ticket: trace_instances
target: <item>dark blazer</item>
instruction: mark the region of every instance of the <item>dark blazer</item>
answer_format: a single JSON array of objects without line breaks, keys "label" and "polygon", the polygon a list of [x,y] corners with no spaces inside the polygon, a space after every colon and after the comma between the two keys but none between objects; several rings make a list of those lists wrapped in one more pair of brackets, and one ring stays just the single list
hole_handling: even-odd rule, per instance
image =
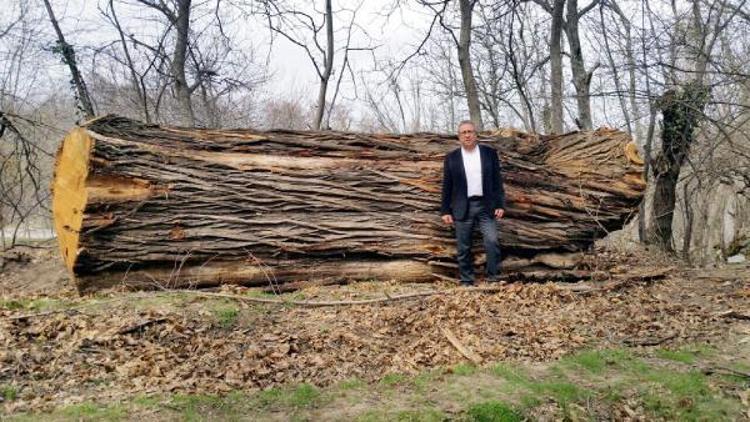
[{"label": "dark blazer", "polygon": [[[467,183],[460,147],[446,155],[443,166],[442,198],[441,215],[451,214],[455,220],[462,220],[466,218],[468,208]],[[476,145],[479,149],[482,171],[483,205],[490,216],[494,216],[494,210],[500,208],[505,209],[505,197],[500,165],[497,153],[493,148],[483,145]]]}]

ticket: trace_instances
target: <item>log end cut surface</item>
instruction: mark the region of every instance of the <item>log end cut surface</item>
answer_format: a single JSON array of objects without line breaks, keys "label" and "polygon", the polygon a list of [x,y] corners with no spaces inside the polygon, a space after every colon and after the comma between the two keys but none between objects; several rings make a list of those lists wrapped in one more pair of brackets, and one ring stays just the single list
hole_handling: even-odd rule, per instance
[{"label": "log end cut surface", "polygon": [[67,268],[72,271],[77,256],[79,252],[79,236],[82,225],[84,211],[87,200],[86,182],[89,172],[89,164],[93,140],[83,128],[76,128],[69,133],[58,152],[55,169],[55,176],[53,186],[53,211],[56,231],[61,252]]}]

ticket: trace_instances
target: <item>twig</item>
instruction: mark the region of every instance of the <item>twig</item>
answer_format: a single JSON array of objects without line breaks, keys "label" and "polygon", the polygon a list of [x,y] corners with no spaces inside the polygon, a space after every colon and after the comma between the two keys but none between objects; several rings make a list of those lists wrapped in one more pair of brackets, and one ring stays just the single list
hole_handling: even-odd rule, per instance
[{"label": "twig", "polygon": [[631,346],[654,346],[659,345],[678,336],[677,333],[672,333],[664,337],[658,338],[632,339],[625,339],[623,342]]},{"label": "twig", "polygon": [[750,314],[744,313],[739,312],[735,310],[729,310],[717,314],[718,317],[729,318],[731,318],[743,320],[750,320]]},{"label": "twig", "polygon": [[450,343],[465,357],[470,360],[477,365],[481,364],[482,360],[480,356],[475,353],[461,344],[451,330],[446,327],[441,327],[442,332]]},{"label": "twig", "polygon": [[169,319],[165,317],[160,318],[152,319],[145,320],[127,327],[125,327],[117,331],[117,334],[122,335],[130,333],[154,324],[163,323]]},{"label": "twig", "polygon": [[321,307],[342,306],[363,305],[392,302],[409,299],[444,294],[449,294],[459,292],[495,292],[502,291],[504,287],[480,287],[471,289],[463,288],[457,288],[442,290],[437,290],[397,295],[381,298],[359,300],[337,301],[288,301],[277,299],[260,298],[229,294],[210,292],[187,290],[177,290],[174,292],[186,293],[208,297],[217,297],[243,301],[267,304],[286,305],[290,305],[306,307]]},{"label": "twig", "polygon": [[710,367],[704,368],[702,372],[707,375],[715,374],[736,376],[745,378],[750,379],[750,373],[736,370],[731,368],[723,367]]},{"label": "twig", "polygon": [[[258,298],[229,294],[182,289],[174,290],[163,290],[157,295],[174,294],[190,294],[207,297],[217,297],[249,302],[279,305],[290,305],[306,307],[325,307],[362,305],[384,303],[443,294],[449,294],[461,292],[492,293],[502,291],[505,287],[486,287],[468,288],[461,287],[449,289],[405,294],[373,299],[342,301],[288,301],[277,299]],[[40,317],[72,311],[77,311],[81,309],[102,304],[131,299],[130,294],[98,302],[87,303],[67,308],[37,313],[3,317],[7,320],[20,320]]]}]

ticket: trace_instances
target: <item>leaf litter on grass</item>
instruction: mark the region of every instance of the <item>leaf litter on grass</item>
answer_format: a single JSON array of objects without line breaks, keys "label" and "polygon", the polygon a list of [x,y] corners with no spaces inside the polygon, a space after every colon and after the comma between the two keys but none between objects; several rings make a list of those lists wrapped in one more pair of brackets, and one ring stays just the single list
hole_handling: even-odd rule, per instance
[{"label": "leaf litter on grass", "polygon": [[[554,284],[511,284],[496,292],[460,291],[399,302],[319,308],[246,304],[232,308],[231,324],[217,320],[215,303],[206,298],[178,296],[180,302],[161,307],[156,300],[152,308],[134,307],[123,301],[106,307],[56,313],[23,319],[9,319],[22,313],[16,309],[0,309],[0,384],[13,385],[16,395],[3,404],[7,412],[38,410],[92,399],[105,400],[145,394],[169,393],[214,395],[236,390],[251,391],[298,383],[323,386],[354,378],[372,382],[390,374],[413,374],[438,366],[450,367],[466,361],[464,356],[446,337],[442,328],[448,328],[465,348],[488,362],[511,360],[533,362],[552,361],[583,347],[620,345],[645,340],[678,345],[721,334],[727,321],[717,317],[714,310],[748,302],[748,298],[678,278],[656,283],[635,283],[610,290],[594,290],[582,295]],[[300,292],[306,297],[325,297],[327,291],[339,298],[352,298],[377,292],[377,282],[343,287],[316,288],[310,292]],[[388,291],[425,290],[424,285],[395,285],[386,283],[380,286]],[[229,286],[223,290],[235,294],[247,293],[247,289]]]}]

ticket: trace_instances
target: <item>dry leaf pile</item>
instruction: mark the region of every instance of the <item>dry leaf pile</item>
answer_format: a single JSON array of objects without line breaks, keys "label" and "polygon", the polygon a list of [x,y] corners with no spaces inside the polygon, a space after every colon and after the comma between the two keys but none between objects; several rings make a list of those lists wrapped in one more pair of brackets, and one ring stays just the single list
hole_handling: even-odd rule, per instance
[{"label": "dry leaf pile", "polygon": [[[225,327],[199,306],[208,299],[198,297],[184,301],[185,311],[138,311],[116,303],[98,310],[88,308],[16,320],[20,311],[0,311],[0,384],[15,386],[19,398],[6,404],[6,411],[37,409],[92,399],[100,400],[162,392],[219,393],[237,389],[250,390],[288,383],[305,382],[324,385],[355,376],[371,381],[390,373],[412,373],[440,365],[452,365],[465,360],[468,352],[485,362],[505,360],[547,361],[583,347],[682,343],[721,336],[730,321],[717,315],[717,310],[747,308],[750,297],[730,293],[747,289],[746,282],[714,284],[676,279],[663,281],[636,281],[609,289],[595,289],[583,293],[552,284],[512,284],[495,293],[464,291],[384,304],[311,308],[237,303],[241,315],[231,327]],[[446,332],[455,337],[453,342],[447,338]]]}]

